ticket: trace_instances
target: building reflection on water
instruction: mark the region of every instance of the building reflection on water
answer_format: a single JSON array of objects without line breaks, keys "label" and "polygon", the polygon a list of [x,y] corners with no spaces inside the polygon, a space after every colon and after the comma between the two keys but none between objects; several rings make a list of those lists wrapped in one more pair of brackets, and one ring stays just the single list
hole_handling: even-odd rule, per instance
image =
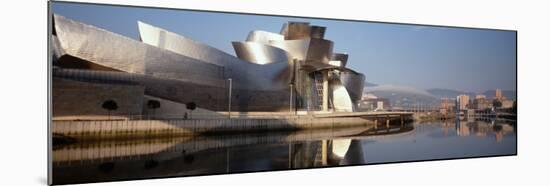
[{"label": "building reflection on water", "polygon": [[462,136],[466,136],[473,135],[477,136],[482,137],[489,135],[494,135],[496,141],[498,142],[502,141],[504,135],[511,133],[515,133],[515,127],[513,123],[496,123],[496,121],[487,120],[483,121],[467,120],[466,121],[462,120],[455,120],[455,124],[457,135]]},{"label": "building reflection on water", "polygon": [[[107,141],[83,142],[67,145],[54,147],[53,158],[54,184],[90,182],[95,181],[107,181],[180,176],[244,172],[274,170],[279,170],[346,165],[368,164],[367,151],[364,141],[383,141],[408,136],[423,130],[424,124],[387,125],[386,126],[316,130],[309,130],[290,132],[205,136],[190,138],[175,138],[123,141]],[[505,135],[516,131],[511,124],[499,124],[483,122],[466,122],[459,121],[455,123],[457,136],[466,136],[474,134],[478,136],[495,135],[496,140],[500,141]],[[440,129],[444,130],[446,135],[452,135],[447,130],[453,130],[451,122],[438,123]],[[367,149],[371,151],[376,149]]]}]

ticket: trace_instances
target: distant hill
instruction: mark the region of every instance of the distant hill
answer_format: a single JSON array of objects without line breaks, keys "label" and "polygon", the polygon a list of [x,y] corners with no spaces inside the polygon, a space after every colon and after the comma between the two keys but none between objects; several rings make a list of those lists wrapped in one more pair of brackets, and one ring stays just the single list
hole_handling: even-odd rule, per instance
[{"label": "distant hill", "polygon": [[[434,96],[438,98],[442,98],[446,97],[449,98],[453,98],[459,95],[464,94],[468,95],[473,98],[478,94],[471,92],[463,91],[448,89],[435,88],[433,89],[429,89],[426,91],[430,93]],[[510,99],[516,99],[516,92],[512,90],[502,90],[503,95],[507,98]],[[484,95],[488,98],[494,98],[495,96],[495,90],[488,90],[482,93]]]},{"label": "distant hill", "polygon": [[475,96],[475,93],[463,91],[448,89],[436,88],[432,88],[434,89],[428,89],[427,91],[435,97],[440,98],[454,98],[458,96],[459,95],[464,94],[468,95],[472,97]]},{"label": "distant hill", "polygon": [[[413,87],[397,85],[387,85],[389,84],[382,85],[366,82],[365,85],[364,93],[369,93],[382,98],[388,98],[390,101],[392,106],[406,106],[412,104],[434,105],[438,104],[441,98],[455,98],[459,95],[464,94],[469,95],[473,99],[478,93],[450,89],[436,88],[426,90],[420,89]],[[511,90],[502,90],[503,95],[509,99],[516,99],[516,92]],[[495,90],[488,90],[482,93],[484,95],[488,98],[493,98],[495,95]]]},{"label": "distant hill", "polygon": [[440,100],[425,90],[407,86],[395,85],[379,85],[377,86],[373,86],[365,87],[365,93],[369,93],[374,95],[378,97],[385,98],[389,99],[392,106],[396,106],[405,107],[416,104],[429,105],[437,104]]},{"label": "distant hill", "polygon": [[[512,100],[516,100],[516,91],[512,90],[502,90],[502,94],[507,98]],[[488,90],[483,93],[487,98],[491,98],[495,97],[495,90]]]},{"label": "distant hill", "polygon": [[378,84],[373,83],[369,82],[365,82],[365,86],[368,87],[378,86]]}]

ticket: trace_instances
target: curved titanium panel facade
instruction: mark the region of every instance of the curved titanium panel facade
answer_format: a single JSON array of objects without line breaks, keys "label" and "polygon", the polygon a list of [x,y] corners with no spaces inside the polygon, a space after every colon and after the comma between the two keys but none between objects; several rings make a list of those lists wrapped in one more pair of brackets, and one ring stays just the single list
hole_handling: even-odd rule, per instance
[{"label": "curved titanium panel facade", "polygon": [[341,68],[342,67],[345,67],[347,63],[348,59],[348,54],[338,53],[333,53],[331,59],[332,60],[336,60],[341,62],[342,64]]},{"label": "curved titanium panel facade", "polygon": [[55,35],[51,37],[51,48],[53,60],[52,62],[54,63],[58,60],[57,59],[64,55],[65,52],[64,52],[58,39]]},{"label": "curved titanium panel facade", "polygon": [[[140,75],[144,77],[137,82],[144,85],[146,94],[182,103],[193,101],[201,108],[216,110],[227,110],[227,78],[233,78],[233,109],[245,111],[251,110],[264,111],[288,110],[288,85],[290,73],[289,63],[275,63],[263,65],[254,64],[232,57],[220,63],[227,66],[217,65],[185,56],[140,42],[111,32],[54,15],[56,33],[59,40],[59,45],[65,52],[65,56],[72,56],[77,59],[134,75]],[[95,78],[104,79],[113,78],[110,76],[99,75]]]},{"label": "curved titanium panel facade", "polygon": [[306,39],[302,40],[280,40],[282,41],[277,40],[273,40],[269,42],[269,45],[279,48],[289,53],[291,57],[291,59],[305,60],[307,55],[308,50],[310,41],[309,39]]},{"label": "curved titanium panel facade", "polygon": [[284,23],[282,27],[281,26],[280,34],[284,36],[286,36],[288,32],[288,23]]},{"label": "curved titanium panel facade", "polygon": [[[324,70],[334,73],[333,78],[327,81],[334,110],[349,112],[355,110],[355,105],[361,97],[364,80],[364,76],[351,70],[330,64],[331,59],[347,63],[347,54],[333,54],[333,41],[323,39],[326,27],[312,26],[307,23],[291,22],[283,28],[283,35],[262,31],[251,31],[246,42],[232,42],[237,56],[226,53],[220,50],[171,32],[138,21],[139,32],[142,42],[89,25],[54,15],[54,34],[51,46],[56,67],[54,77],[64,79],[94,83],[135,85],[144,87],[144,94],[180,103],[195,102],[198,107],[218,111],[226,111],[230,99],[234,111],[288,111],[289,107],[290,82],[296,90],[295,96],[300,96],[309,101],[313,97],[318,96],[315,85],[319,79],[314,79],[313,72]],[[229,87],[228,78],[232,78],[232,97],[228,97]],[[307,108],[297,106],[302,102],[296,102],[295,108]],[[82,70],[69,69],[77,68]]]},{"label": "curved titanium panel facade", "polygon": [[218,79],[222,77],[223,69],[221,66],[206,63],[184,56],[148,45],[114,33],[108,32],[102,29],[80,23],[60,16],[54,15],[56,33],[61,47],[66,54],[92,63],[120,71],[132,73],[152,75],[152,76],[179,79],[191,80],[201,82],[206,79]]},{"label": "curved titanium panel facade", "polygon": [[310,40],[306,61],[310,62],[317,62],[324,63],[328,64],[332,56],[333,44],[333,42],[328,40],[320,39],[316,39],[312,38]]},{"label": "curved titanium panel facade", "polygon": [[54,14],[54,25],[59,43],[65,52],[65,53],[88,61],[92,61],[100,65],[107,66],[114,69],[127,72],[138,73],[145,74],[145,66],[144,55],[148,49],[140,43],[134,40],[113,33],[109,33],[95,27],[77,22]]},{"label": "curved titanium panel facade", "polygon": [[293,59],[303,60],[307,62],[325,63],[328,64],[332,56],[333,42],[328,40],[318,39],[303,39],[301,40],[294,40],[272,41],[271,40],[270,45],[275,47],[280,48],[289,53]]},{"label": "curved titanium panel facade", "polygon": [[333,102],[334,110],[338,112],[353,112],[354,108],[353,103],[350,97],[350,95],[345,86],[337,79],[331,79],[330,82],[330,90],[332,90]]},{"label": "curved titanium panel facade", "polygon": [[201,43],[195,41],[191,39],[174,33],[151,25],[142,22],[138,22],[139,33],[142,42],[153,46],[175,52],[179,54],[203,61],[209,63],[216,64],[221,66],[225,66],[226,60],[224,59],[233,58],[235,57],[220,50]]},{"label": "curved titanium panel facade", "polygon": [[285,40],[293,40],[306,39],[310,38],[310,34],[311,34],[309,23],[305,22],[289,22],[286,29],[285,36]]},{"label": "curved titanium panel facade", "polygon": [[264,31],[259,30],[255,30],[250,32],[246,40],[247,41],[252,42],[256,42],[265,44],[269,44],[269,41],[276,40],[284,40],[284,36],[280,34]]},{"label": "curved titanium panel facade", "polygon": [[278,48],[260,43],[252,42],[234,42],[232,43],[238,58],[251,62],[262,65],[272,63],[280,62],[289,63],[291,62],[289,58],[291,56],[287,52],[279,48]]},{"label": "curved titanium panel facade", "polygon": [[311,26],[310,30],[310,34],[311,38],[319,39],[323,39],[324,37],[325,32],[326,28],[327,27],[315,26]]},{"label": "curved titanium panel facade", "polygon": [[365,76],[362,74],[349,71],[342,71],[340,74],[340,80],[347,90],[353,103],[354,103],[355,106],[361,99],[364,87],[365,80]]},{"label": "curved titanium panel facade", "polygon": [[188,56],[203,62],[219,65],[224,69],[223,73],[225,79],[232,78],[236,84],[240,84],[245,89],[268,90],[278,90],[287,88],[290,78],[288,73],[291,69],[289,63],[274,63],[267,65],[254,64],[240,59],[215,48],[208,46],[179,35],[154,26],[149,25],[145,23],[139,22],[140,36],[143,42],[154,46],[178,53],[184,56]]}]

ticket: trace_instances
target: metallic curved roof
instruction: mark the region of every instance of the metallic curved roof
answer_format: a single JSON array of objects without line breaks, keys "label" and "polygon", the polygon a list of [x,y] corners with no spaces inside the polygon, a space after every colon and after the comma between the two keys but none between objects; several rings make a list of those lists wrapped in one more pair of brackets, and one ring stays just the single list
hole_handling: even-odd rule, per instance
[{"label": "metallic curved roof", "polygon": [[219,65],[225,69],[224,76],[229,77],[243,84],[243,87],[253,87],[254,89],[271,90],[278,90],[282,88],[286,88],[291,78],[283,73],[288,71],[291,66],[287,63],[273,63],[269,65],[264,65],[252,63],[238,58],[213,47],[197,42],[185,37],[169,31],[139,21],[140,36],[143,42],[164,49],[208,63]]},{"label": "metallic curved roof", "polygon": [[280,62],[288,63],[291,62],[290,55],[285,51],[279,48],[267,45],[261,43],[251,42],[234,42],[232,43],[238,58],[258,64],[266,64]]},{"label": "metallic curved roof", "polygon": [[332,60],[336,60],[341,62],[342,63],[342,67],[345,67],[347,63],[348,59],[348,54],[342,53],[333,53],[331,59]]},{"label": "metallic curved roof", "polygon": [[260,43],[267,44],[270,42],[268,41],[277,40],[284,40],[284,36],[280,34],[264,31],[259,30],[255,30],[250,32],[246,40],[247,41],[252,42],[256,42]]},{"label": "metallic curved roof", "polygon": [[330,82],[330,90],[332,90],[333,100],[333,104],[335,111],[353,112],[354,110],[354,105],[351,98],[349,93],[345,86],[343,85],[339,79],[331,79]]},{"label": "metallic curved roof", "polygon": [[152,25],[139,21],[138,22],[138,26],[141,42],[160,48],[172,51],[180,54],[186,56],[210,63],[224,66],[225,58],[234,58],[236,57],[222,51],[218,49],[199,42],[195,41],[191,39]]},{"label": "metallic curved roof", "polygon": [[305,39],[303,40],[273,40],[269,42],[269,45],[279,48],[289,53],[292,58],[293,59],[304,60],[306,59],[310,41],[308,40],[310,39]]},{"label": "metallic curved roof", "polygon": [[361,99],[363,92],[365,80],[365,76],[363,74],[350,71],[342,71],[340,74],[340,79],[342,83],[346,88],[347,89],[351,99],[354,104],[357,104],[360,99],[361,101]]},{"label": "metallic curved roof", "polygon": [[221,66],[202,62],[198,60],[152,46],[143,43],[124,36],[62,17],[54,14],[55,24],[55,28],[60,47],[65,54],[99,65],[120,71],[139,74],[144,74],[159,77],[166,77],[174,79],[200,80],[206,78],[220,78],[223,70]]}]

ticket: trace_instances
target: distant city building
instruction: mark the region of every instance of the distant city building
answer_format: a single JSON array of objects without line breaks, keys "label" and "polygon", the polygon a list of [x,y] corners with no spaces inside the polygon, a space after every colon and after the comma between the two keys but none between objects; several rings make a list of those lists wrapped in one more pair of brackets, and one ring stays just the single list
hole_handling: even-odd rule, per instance
[{"label": "distant city building", "polygon": [[371,93],[364,93],[362,96],[361,100],[374,99],[378,98],[377,96]]},{"label": "distant city building", "polygon": [[376,109],[374,110],[384,110],[384,101],[377,101],[376,104]]},{"label": "distant city building", "polygon": [[476,100],[479,99],[486,99],[486,96],[482,94],[478,94],[478,96],[477,94],[475,98]]},{"label": "distant city building", "polygon": [[441,98],[440,103],[440,112],[443,113],[449,112],[455,110],[456,105],[456,101],[455,99],[447,98]]},{"label": "distant city building", "polygon": [[[509,100],[504,96],[502,94],[502,90],[500,89],[496,89],[495,91],[495,95],[494,100],[499,102],[501,103],[499,107],[497,108],[512,108],[514,104],[514,102],[513,100]],[[496,106],[498,106],[497,104]]]},{"label": "distant city building", "polygon": [[502,90],[500,89],[496,89],[495,92],[495,99],[500,100],[505,99],[503,95],[502,94]]},{"label": "distant city building", "polygon": [[480,110],[484,110],[492,107],[492,101],[485,98],[487,97],[483,96],[480,96],[478,95],[474,101],[473,104],[473,109]]},{"label": "distant city building", "polygon": [[512,100],[503,100],[501,101],[502,105],[501,103],[501,108],[512,108],[514,103],[514,101]]},{"label": "distant city building", "polygon": [[445,115],[446,114],[450,112],[446,109],[444,109],[440,108],[439,111],[440,113]]},{"label": "distant city building", "polygon": [[387,110],[391,109],[389,99],[385,98],[368,98],[361,101],[359,105],[359,109],[367,111],[374,111]]},{"label": "distant city building", "polygon": [[457,110],[465,110],[468,108],[469,100],[470,102],[469,97],[469,96],[464,94],[457,96],[456,102]]}]

